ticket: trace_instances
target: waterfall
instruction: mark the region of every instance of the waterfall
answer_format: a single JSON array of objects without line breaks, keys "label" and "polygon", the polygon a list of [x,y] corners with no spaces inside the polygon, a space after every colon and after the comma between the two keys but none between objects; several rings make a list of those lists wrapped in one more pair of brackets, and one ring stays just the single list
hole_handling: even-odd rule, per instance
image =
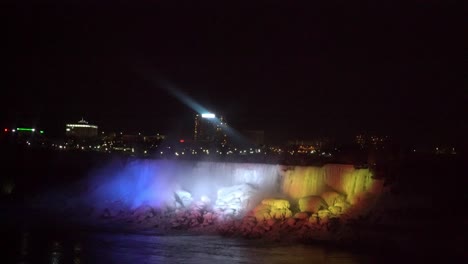
[{"label": "waterfall", "polygon": [[209,198],[214,202],[217,198],[217,191],[221,188],[244,184],[248,184],[257,190],[261,198],[281,195],[287,198],[296,199],[312,195],[319,195],[325,191],[333,191],[343,194],[352,204],[355,197],[361,194],[372,190],[374,182],[368,169],[356,169],[351,165],[329,164],[321,167],[307,166],[294,166],[284,167],[280,165],[215,162],[151,160],[136,160],[126,164],[114,163],[102,169],[98,170],[90,180],[90,193],[85,195],[92,198],[92,203],[97,204],[107,201],[120,201],[133,207],[145,204],[160,206],[174,198],[174,191],[183,190],[191,193],[192,197],[196,200],[204,196]]},{"label": "waterfall", "polygon": [[343,194],[347,197],[348,201],[353,202],[355,197],[364,193],[371,191],[374,183],[371,173],[368,169],[355,169],[352,165],[332,164],[328,164],[322,167],[306,166],[293,166],[288,168],[283,175],[282,186],[282,190],[285,194],[294,199],[298,199],[302,197],[313,195],[319,195],[325,191],[329,191],[331,190]]}]

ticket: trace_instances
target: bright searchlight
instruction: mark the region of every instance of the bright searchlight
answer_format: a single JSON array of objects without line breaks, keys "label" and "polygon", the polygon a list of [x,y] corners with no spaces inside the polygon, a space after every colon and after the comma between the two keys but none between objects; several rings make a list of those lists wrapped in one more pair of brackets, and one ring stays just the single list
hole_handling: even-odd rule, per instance
[{"label": "bright searchlight", "polygon": [[202,116],[202,118],[207,118],[212,119],[210,118],[215,118],[215,114],[211,113],[204,113],[200,116]]}]

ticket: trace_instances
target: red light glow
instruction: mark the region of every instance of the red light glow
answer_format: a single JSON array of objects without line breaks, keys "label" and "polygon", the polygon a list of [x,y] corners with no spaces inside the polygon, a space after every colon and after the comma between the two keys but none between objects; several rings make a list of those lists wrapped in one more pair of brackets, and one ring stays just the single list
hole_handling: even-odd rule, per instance
[{"label": "red light glow", "polygon": [[5,127],[4,132],[8,132],[8,129],[6,128]]},{"label": "red light glow", "polygon": [[180,143],[184,143],[186,141],[184,139],[180,139],[179,141]]}]

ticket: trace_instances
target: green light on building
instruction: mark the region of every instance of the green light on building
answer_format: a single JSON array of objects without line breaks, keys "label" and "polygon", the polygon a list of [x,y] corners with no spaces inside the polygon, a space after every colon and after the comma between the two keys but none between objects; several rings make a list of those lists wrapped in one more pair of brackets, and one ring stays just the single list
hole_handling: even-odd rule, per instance
[{"label": "green light on building", "polygon": [[28,131],[33,132],[36,130],[33,128],[17,128],[17,131]]},{"label": "green light on building", "polygon": [[[17,128],[16,131],[23,131],[34,132],[37,130],[34,128]],[[44,130],[40,130],[39,132],[40,134],[44,134]]]}]

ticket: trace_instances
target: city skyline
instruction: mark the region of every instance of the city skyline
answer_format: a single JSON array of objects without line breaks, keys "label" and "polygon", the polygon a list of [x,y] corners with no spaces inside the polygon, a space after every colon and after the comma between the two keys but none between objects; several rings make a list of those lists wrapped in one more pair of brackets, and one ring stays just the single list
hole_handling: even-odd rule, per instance
[{"label": "city skyline", "polygon": [[[376,133],[412,140],[461,143],[466,129],[463,107],[464,95],[458,53],[461,49],[456,18],[437,6],[428,6],[423,10],[410,6],[379,7],[361,12],[359,17],[351,16],[354,6],[330,7],[326,5],[300,9],[293,6],[209,7],[187,7],[168,4],[143,9],[136,5],[129,7],[117,6],[109,11],[106,7],[82,5],[72,9],[66,5],[42,8],[40,13],[19,7],[11,8],[11,15],[7,17],[7,54],[4,62],[9,64],[5,80],[6,94],[6,112],[4,126],[20,121],[39,124],[49,131],[62,131],[64,124],[84,117],[106,130],[114,129],[152,131],[188,135],[192,129],[192,109],[171,94],[161,85],[163,81],[180,90],[204,107],[223,114],[234,128],[267,131],[267,136],[276,140],[323,136],[350,137],[362,132]],[[108,14],[104,20],[100,12]]]}]

